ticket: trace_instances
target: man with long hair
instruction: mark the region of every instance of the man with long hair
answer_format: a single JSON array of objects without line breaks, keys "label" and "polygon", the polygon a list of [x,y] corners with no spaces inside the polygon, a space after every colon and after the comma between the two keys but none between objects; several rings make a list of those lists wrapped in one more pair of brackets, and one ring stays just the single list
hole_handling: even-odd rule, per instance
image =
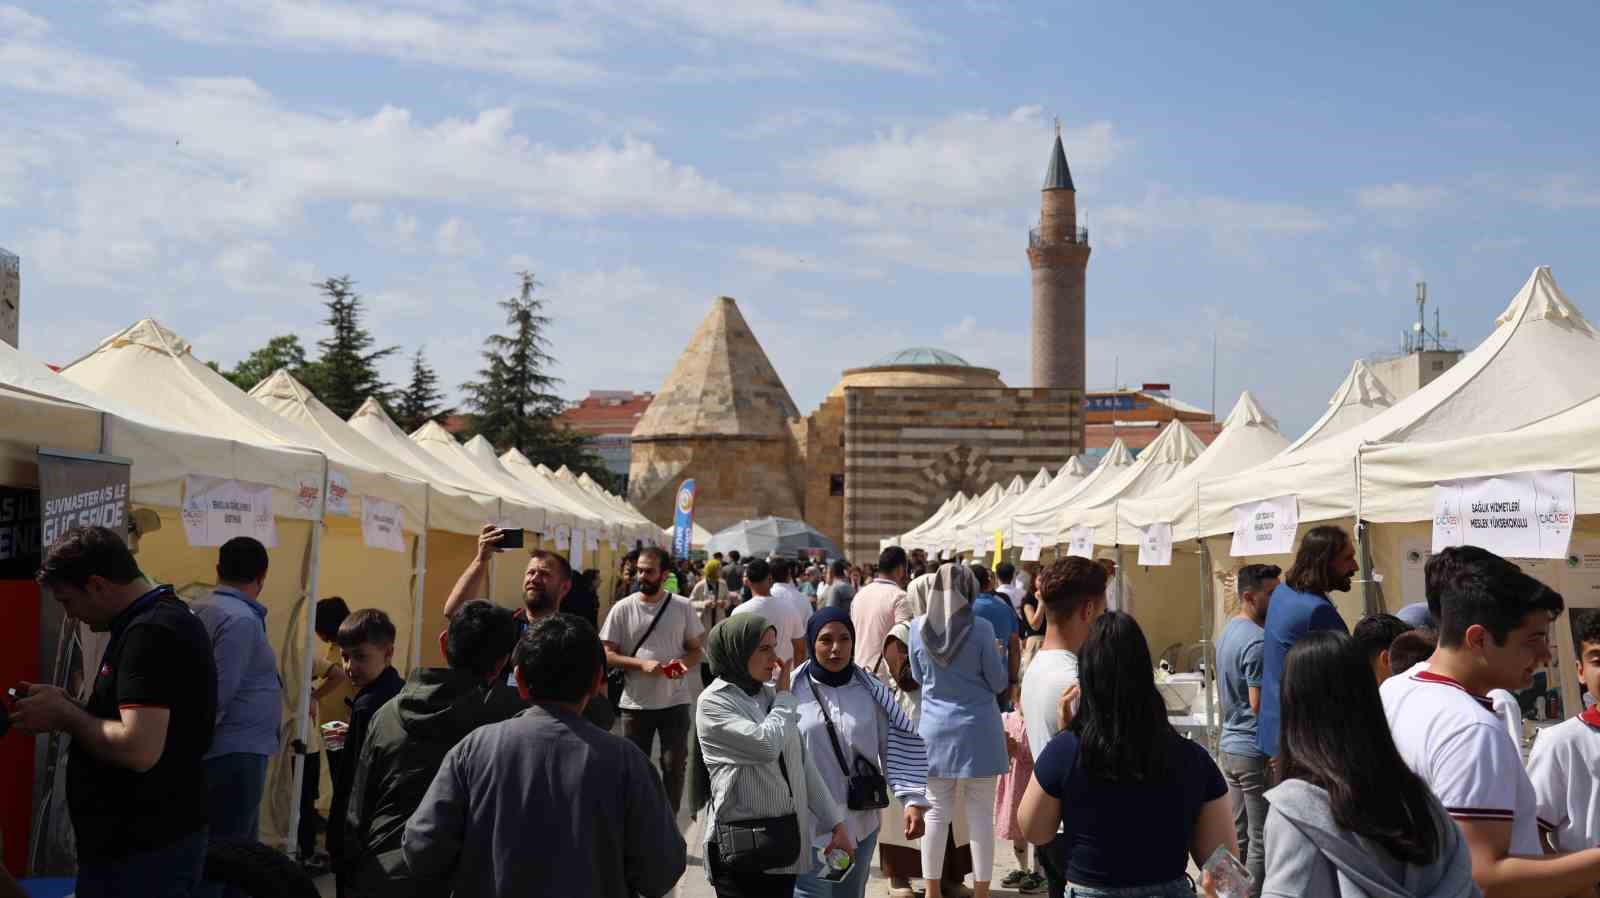
[{"label": "man with long hair", "polygon": [[1271,596],[1263,634],[1263,665],[1260,706],[1257,722],[1257,745],[1266,757],[1273,758],[1279,754],[1278,733],[1280,721],[1279,692],[1286,656],[1295,643],[1307,633],[1322,630],[1336,630],[1349,634],[1348,626],[1329,597],[1330,592],[1348,592],[1358,567],[1354,541],[1343,529],[1333,526],[1320,526],[1306,532],[1292,567]]},{"label": "man with long hair", "polygon": [[1540,833],[1537,793],[1523,765],[1518,746],[1494,711],[1490,690],[1521,690],[1530,686],[1535,671],[1550,662],[1549,627],[1565,606],[1561,596],[1521,571],[1517,565],[1481,549],[1450,548],[1429,560],[1427,576],[1430,603],[1436,600],[1440,611],[1439,644],[1432,657],[1403,675],[1390,678],[1380,689],[1388,722],[1402,758],[1431,788],[1460,830],[1471,852],[1473,878],[1487,897],[1554,898],[1588,892],[1600,878],[1600,848],[1591,847],[1569,854],[1545,855]]}]

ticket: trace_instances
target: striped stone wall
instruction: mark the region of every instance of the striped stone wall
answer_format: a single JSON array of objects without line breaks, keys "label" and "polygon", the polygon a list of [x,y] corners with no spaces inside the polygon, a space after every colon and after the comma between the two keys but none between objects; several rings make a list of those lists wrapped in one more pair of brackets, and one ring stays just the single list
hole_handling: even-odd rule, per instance
[{"label": "striped stone wall", "polygon": [[1006,483],[1018,474],[1029,480],[1043,466],[1053,473],[1083,446],[1082,392],[1076,389],[942,388],[845,388],[845,551],[853,562],[876,558],[880,539],[905,532],[928,518],[943,501],[958,490],[974,495],[996,482]]}]

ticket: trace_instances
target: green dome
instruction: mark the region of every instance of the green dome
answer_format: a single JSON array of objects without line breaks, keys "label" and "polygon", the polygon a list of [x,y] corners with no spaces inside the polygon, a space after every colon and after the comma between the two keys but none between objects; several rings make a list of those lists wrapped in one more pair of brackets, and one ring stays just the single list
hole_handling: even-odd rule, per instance
[{"label": "green dome", "polygon": [[970,363],[955,354],[940,349],[929,347],[912,347],[886,356],[873,363],[872,367],[905,366],[950,366],[971,367]]}]

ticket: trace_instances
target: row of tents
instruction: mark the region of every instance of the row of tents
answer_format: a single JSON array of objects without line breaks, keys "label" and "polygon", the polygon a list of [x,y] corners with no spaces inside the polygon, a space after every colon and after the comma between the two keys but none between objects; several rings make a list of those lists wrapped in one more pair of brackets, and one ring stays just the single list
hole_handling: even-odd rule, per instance
[{"label": "row of tents", "polygon": [[[271,762],[263,819],[264,841],[281,840],[296,827],[300,768],[287,745],[308,739],[310,659],[316,653],[310,610],[317,598],[340,595],[352,606],[386,610],[398,630],[395,666],[441,665],[442,604],[460,573],[475,555],[479,532],[487,522],[528,531],[528,544],[558,551],[579,567],[601,572],[600,595],[608,598],[619,554],[639,544],[663,544],[661,529],[589,477],[535,464],[515,449],[499,454],[480,436],[464,444],[434,422],[408,436],[370,399],[346,422],[283,370],[246,393],[194,357],[188,343],[148,318],[101,342],[93,351],[56,372],[35,358],[0,342],[0,487],[36,487],[40,449],[128,458],[132,503],[143,526],[137,540],[138,561],[145,573],[192,595],[215,580],[215,541],[192,545],[185,524],[185,501],[220,484],[271,496],[258,529],[269,547],[271,567],[262,600],[284,687],[285,750]],[[493,561],[483,596],[513,608],[519,606],[526,552]],[[369,523],[377,513],[400,526],[377,540]],[[46,622],[39,657],[50,658],[55,647]]]},{"label": "row of tents", "polygon": [[[1075,457],[1059,470],[992,486],[977,496],[954,495],[921,526],[883,541],[946,556],[980,550],[988,557],[998,533],[1009,557],[1033,544],[1048,558],[1069,553],[1115,556],[1136,597],[1135,612],[1150,637],[1152,652],[1209,639],[1232,609],[1232,572],[1247,562],[1291,563],[1293,554],[1236,558],[1231,554],[1238,511],[1268,500],[1291,501],[1299,519],[1294,543],[1312,526],[1337,523],[1358,537],[1362,566],[1359,587],[1335,599],[1347,619],[1424,600],[1422,569],[1432,549],[1438,483],[1543,471],[1572,472],[1575,521],[1566,559],[1522,560],[1523,567],[1563,593],[1570,607],[1600,607],[1600,333],[1562,291],[1547,267],[1536,268],[1479,345],[1421,390],[1397,400],[1359,360],[1333,395],[1325,414],[1292,444],[1248,392],[1241,396],[1209,448],[1175,420],[1135,460],[1119,440],[1089,473]],[[1154,533],[1170,531],[1171,558],[1167,565],[1137,554]],[[1571,709],[1577,687],[1562,677],[1563,703]],[[1568,621],[1556,625],[1556,639],[1570,652]]]}]

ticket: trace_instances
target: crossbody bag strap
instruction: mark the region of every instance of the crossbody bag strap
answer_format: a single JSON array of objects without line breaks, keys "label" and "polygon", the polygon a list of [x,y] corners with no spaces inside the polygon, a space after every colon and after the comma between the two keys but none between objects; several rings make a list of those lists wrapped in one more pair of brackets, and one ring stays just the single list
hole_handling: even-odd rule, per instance
[{"label": "crossbody bag strap", "polygon": [[838,763],[847,779],[851,776],[852,772],[842,750],[835,726],[827,710],[826,702],[823,696],[818,692],[814,679],[811,684],[811,689],[817,700],[818,706],[827,728],[831,745]]},{"label": "crossbody bag strap", "polygon": [[662,605],[657,611],[651,623],[643,635],[635,645],[629,657],[636,657],[643,645],[648,639],[664,615],[671,601],[671,596],[664,596]]}]

